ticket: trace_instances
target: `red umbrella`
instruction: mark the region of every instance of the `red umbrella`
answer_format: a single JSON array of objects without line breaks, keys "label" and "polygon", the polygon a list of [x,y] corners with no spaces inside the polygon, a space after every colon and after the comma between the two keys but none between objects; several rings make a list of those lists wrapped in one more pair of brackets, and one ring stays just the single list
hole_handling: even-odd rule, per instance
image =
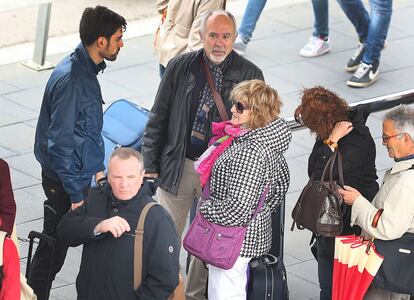
[{"label": "red umbrella", "polygon": [[335,250],[333,275],[332,300],[362,300],[375,275],[378,271],[384,258],[376,252],[374,244],[370,241],[365,240],[361,237],[353,235],[349,235],[347,236],[338,236],[335,240]]}]

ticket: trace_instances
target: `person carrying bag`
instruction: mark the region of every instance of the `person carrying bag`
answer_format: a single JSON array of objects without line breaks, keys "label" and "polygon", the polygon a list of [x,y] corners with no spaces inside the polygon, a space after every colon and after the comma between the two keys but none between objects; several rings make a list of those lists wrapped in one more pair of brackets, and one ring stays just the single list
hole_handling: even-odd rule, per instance
[{"label": "person carrying bag", "polygon": [[229,121],[213,124],[212,130],[214,137],[210,142],[210,146],[199,158],[195,164],[196,170],[199,175],[205,201],[201,202],[197,216],[184,240],[185,247],[208,264],[208,297],[215,300],[246,299],[247,273],[251,259],[261,257],[270,251],[272,237],[271,216],[277,209],[280,202],[284,201],[289,182],[289,173],[287,163],[283,156],[291,139],[291,133],[285,121],[278,117],[281,103],[276,91],[260,80],[249,80],[241,83],[234,88],[229,98],[233,99],[232,115]]},{"label": "person carrying bag", "polygon": [[[319,215],[321,209],[314,210],[315,206],[324,203],[330,203],[335,205],[335,201],[328,202],[323,200],[338,200],[342,197],[335,194],[338,188],[334,183],[351,185],[357,187],[368,200],[372,199],[378,190],[375,162],[375,143],[368,128],[365,124],[369,114],[363,105],[350,108],[345,100],[335,93],[321,86],[316,86],[302,90],[301,104],[295,110],[295,119],[300,123],[308,127],[316,137],[314,145],[308,159],[308,175],[311,179],[307,185],[312,185],[313,180],[318,181],[313,188],[318,187],[321,182],[326,183],[321,185],[321,193],[314,189],[315,197],[321,197],[319,202],[314,201],[305,208],[297,206],[292,217],[296,220],[296,216],[310,217],[306,226],[314,233],[311,242],[316,238],[311,250],[317,260],[318,276],[321,300],[330,300],[332,293],[332,282],[335,241],[334,236],[341,235],[360,234],[360,227],[350,225],[350,207],[343,205],[340,214],[337,209],[333,210],[332,218],[325,218],[326,221],[337,220],[333,222],[325,222],[325,226],[317,226],[317,220],[324,221]],[[332,182],[327,181],[327,176],[331,167],[327,167],[339,151],[341,155],[342,171],[340,169],[338,158],[334,159],[338,162],[333,165]],[[297,219],[296,224],[304,226],[303,219]],[[340,226],[338,222],[342,222],[342,229],[339,233]],[[323,192],[332,196],[325,198]],[[307,194],[304,188],[302,197]],[[340,177],[342,172],[343,182]],[[338,216],[342,216],[340,221]]]},{"label": "person carrying bag", "polygon": [[347,205],[351,205],[351,223],[361,227],[363,236],[374,239],[375,248],[384,258],[384,262],[376,275],[373,283],[368,290],[365,296],[365,300],[382,300],[392,299],[409,300],[414,288],[414,257],[413,253],[414,233],[414,191],[413,187],[414,177],[414,109],[406,105],[401,105],[385,113],[382,128],[382,144],[386,146],[389,157],[394,160],[392,167],[385,172],[381,187],[371,203],[365,197],[357,188],[347,185],[339,191]]}]

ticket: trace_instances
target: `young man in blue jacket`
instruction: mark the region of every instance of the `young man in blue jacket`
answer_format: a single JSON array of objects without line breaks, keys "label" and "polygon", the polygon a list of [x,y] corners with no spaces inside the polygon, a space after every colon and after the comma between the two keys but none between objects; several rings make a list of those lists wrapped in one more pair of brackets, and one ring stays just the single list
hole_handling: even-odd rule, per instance
[{"label": "young man in blue jacket", "polygon": [[[93,175],[97,174],[97,178],[103,176],[104,143],[101,136],[102,124],[102,96],[97,74],[106,68],[105,60],[115,61],[123,44],[122,37],[126,27],[126,22],[123,17],[105,7],[97,6],[93,8],[86,8],[83,13],[79,28],[81,43],[76,47],[75,51],[65,58],[57,65],[47,83],[36,130],[34,153],[42,168],[42,183],[47,199],[44,203],[44,225],[43,232],[52,237],[56,238],[56,227],[61,217],[70,209],[74,209],[82,204]],[[50,280],[47,284],[48,261],[51,254],[46,244],[41,241],[33,258],[33,262],[28,281],[34,290],[39,300],[45,299],[52,281],[63,265],[68,247],[57,241],[53,256]]]}]

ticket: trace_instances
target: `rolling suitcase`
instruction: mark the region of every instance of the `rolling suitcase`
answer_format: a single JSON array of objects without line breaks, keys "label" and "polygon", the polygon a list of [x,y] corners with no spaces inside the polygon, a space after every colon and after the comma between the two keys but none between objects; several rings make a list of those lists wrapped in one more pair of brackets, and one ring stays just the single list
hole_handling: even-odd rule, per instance
[{"label": "rolling suitcase", "polygon": [[277,258],[271,254],[267,254],[258,258],[255,258],[250,261],[250,266],[247,293],[247,300],[255,300],[259,299],[268,300],[289,300],[289,292],[287,282],[286,270],[283,261],[280,257]]},{"label": "rolling suitcase", "polygon": [[27,279],[30,271],[32,255],[33,250],[33,246],[35,239],[41,240],[46,243],[48,247],[52,250],[51,253],[49,260],[48,272],[47,279],[45,282],[46,297],[45,298],[46,300],[49,299],[50,292],[52,283],[50,279],[51,273],[51,264],[53,256],[53,251],[55,247],[55,243],[56,243],[55,239],[49,236],[39,232],[35,231],[31,231],[28,236],[29,242],[29,246],[27,259],[26,276]]},{"label": "rolling suitcase", "polygon": [[119,147],[130,147],[136,150],[140,151],[142,143],[142,140],[145,128],[149,115],[149,111],[146,109],[130,101],[124,99],[120,99],[112,103],[105,111],[103,115],[103,123],[102,136],[104,141],[105,151],[105,158],[104,163],[106,167],[112,151]]},{"label": "rolling suitcase", "polygon": [[285,204],[283,200],[276,212],[271,214],[272,226],[272,245],[269,253],[258,258],[254,258],[250,261],[250,265],[247,289],[247,300],[254,300],[258,299],[269,300],[285,300],[289,299],[289,290],[288,290],[286,270],[283,261],[284,241]]}]

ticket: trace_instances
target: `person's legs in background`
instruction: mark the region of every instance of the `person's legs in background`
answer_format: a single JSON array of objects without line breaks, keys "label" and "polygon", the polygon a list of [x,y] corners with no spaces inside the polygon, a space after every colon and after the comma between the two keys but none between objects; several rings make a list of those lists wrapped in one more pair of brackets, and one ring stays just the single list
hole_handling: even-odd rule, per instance
[{"label": "person's legs in background", "polygon": [[328,238],[320,236],[317,236],[317,258],[318,268],[318,277],[320,289],[320,300],[330,300],[332,296],[332,284],[333,268],[334,250],[335,238]]},{"label": "person's legs in background", "polygon": [[329,9],[328,0],[312,0],[312,4],[314,17],[314,30],[312,36],[309,40],[307,44],[300,50],[299,55],[306,57],[314,57],[322,55],[330,51],[329,36]]},{"label": "person's legs in background", "polygon": [[267,0],[249,0],[246,7],[240,26],[238,30],[238,36],[233,46],[234,50],[240,54],[240,55],[244,55],[247,45],[251,39],[254,29],[255,31],[256,24],[263,10]]},{"label": "person's legs in background", "polygon": [[43,233],[57,240],[53,250],[53,254],[50,278],[49,283],[47,281],[49,266],[49,261],[52,254],[52,251],[44,240],[41,240],[33,257],[31,267],[29,271],[28,282],[37,296],[37,299],[42,300],[46,299],[48,291],[56,275],[61,269],[65,260],[68,246],[57,239],[56,228],[61,218],[71,208],[71,203],[69,195],[65,192],[61,183],[47,177],[42,174],[42,185],[47,199],[44,203],[44,218]]},{"label": "person's legs in background", "polygon": [[356,50],[345,66],[345,70],[349,72],[353,72],[357,69],[361,62],[362,58],[365,51],[365,42],[367,38],[368,34],[368,30],[370,21],[370,17],[368,13],[361,0],[336,0],[345,14],[354,26],[355,29],[358,35],[359,42],[358,46]]},{"label": "person's legs in background", "polygon": [[201,188],[198,175],[195,171],[194,166],[194,161],[187,159],[185,159],[183,172],[177,195],[177,197],[163,190],[159,187],[157,190],[156,195],[157,202],[166,209],[171,216],[174,222],[179,240],[181,240],[185,225],[195,196],[199,196],[201,193]]},{"label": "person's legs in background", "polygon": [[[159,188],[157,190],[156,196],[158,203],[164,207],[168,211],[172,218],[176,227],[178,237],[181,242],[182,236],[189,212],[193,204],[194,196],[201,196],[201,187],[199,177],[194,168],[194,161],[185,158],[184,169],[177,196],[175,196]],[[193,258],[190,261],[189,270],[186,283],[186,300],[206,300],[205,294],[208,272],[205,268],[203,263],[197,259]]]},{"label": "person's legs in background", "polygon": [[365,48],[360,65],[353,75],[347,82],[348,85],[354,87],[365,87],[370,85],[378,79],[379,73],[379,68],[381,51],[384,47],[391,19],[392,11],[392,0],[370,0],[371,13],[367,36],[364,44]]},{"label": "person's legs in background", "polygon": [[[208,270],[203,262],[197,258],[191,255],[187,277],[186,288],[186,300],[207,300],[207,290]],[[210,297],[209,297],[211,299],[215,299]]]}]

